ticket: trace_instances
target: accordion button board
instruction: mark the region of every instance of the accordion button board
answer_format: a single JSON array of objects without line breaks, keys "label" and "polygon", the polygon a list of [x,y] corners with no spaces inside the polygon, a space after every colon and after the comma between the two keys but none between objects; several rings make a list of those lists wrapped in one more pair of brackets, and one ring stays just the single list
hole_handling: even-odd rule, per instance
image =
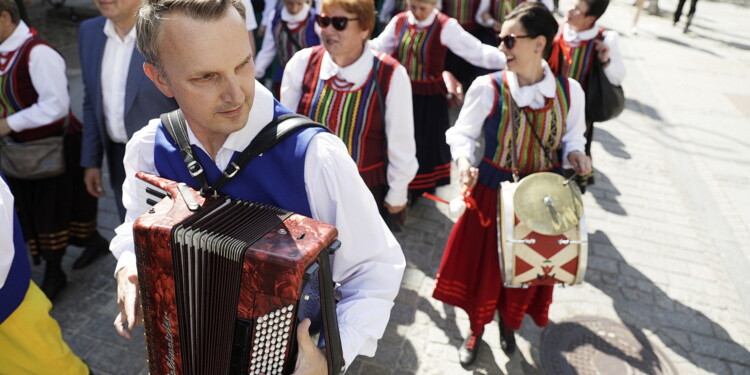
[{"label": "accordion button board", "polygon": [[[139,177],[157,186],[165,196],[134,223],[134,234],[150,374],[276,374],[285,375],[293,372],[296,358],[296,325],[310,306],[305,306],[305,289],[320,290],[318,310],[326,341],[326,354],[332,374],[337,374],[343,365],[328,254],[338,245],[336,227],[273,206],[222,197],[205,198],[185,185],[140,173]],[[308,283],[318,283],[310,289]]]}]

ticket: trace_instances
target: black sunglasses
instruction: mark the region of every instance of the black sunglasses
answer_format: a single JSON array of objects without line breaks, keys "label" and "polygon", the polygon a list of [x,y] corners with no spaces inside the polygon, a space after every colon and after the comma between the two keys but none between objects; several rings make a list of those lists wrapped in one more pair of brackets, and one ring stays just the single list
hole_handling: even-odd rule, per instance
[{"label": "black sunglasses", "polygon": [[498,36],[500,43],[504,43],[507,49],[513,49],[516,43],[516,39],[528,38],[532,38],[533,37],[528,35],[520,36],[513,34],[508,34],[510,35],[502,36]]},{"label": "black sunglasses", "polygon": [[335,30],[342,31],[347,27],[348,21],[352,21],[359,20],[359,18],[334,17],[330,17],[322,15],[316,15],[316,21],[319,26],[323,28],[327,27],[331,24]]}]

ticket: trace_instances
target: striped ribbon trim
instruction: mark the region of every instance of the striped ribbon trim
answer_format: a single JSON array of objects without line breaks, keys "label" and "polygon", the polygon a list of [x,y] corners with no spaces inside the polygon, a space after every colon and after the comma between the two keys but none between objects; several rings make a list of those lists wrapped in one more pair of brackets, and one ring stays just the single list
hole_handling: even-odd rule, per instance
[{"label": "striped ribbon trim", "polygon": [[420,31],[417,31],[416,25],[410,25],[404,16],[404,21],[405,25],[401,28],[401,33],[396,37],[397,43],[397,57],[399,61],[406,69],[411,80],[427,80],[431,79],[428,66],[429,62],[428,55],[428,47],[432,39],[440,36],[435,32],[440,22],[434,22],[431,26]]},{"label": "striped ribbon trim", "polygon": [[[558,79],[556,83],[556,95],[554,99],[550,98],[544,107],[538,110],[533,110],[527,107],[519,108],[516,116],[517,126],[517,160],[519,171],[524,174],[551,168],[560,163],[556,151],[562,147],[562,139],[565,132],[565,121],[569,109],[568,99],[562,82]],[[494,136],[497,145],[490,159],[493,164],[501,167],[512,168],[511,146],[512,132],[510,127],[511,117],[508,105],[501,105],[500,125],[492,128],[498,130]],[[502,103],[510,103],[512,99],[507,85],[496,83]],[[547,149],[552,151],[553,160],[549,160],[532,131],[534,131]]]},{"label": "striped ribbon trim", "polygon": [[[368,124],[373,122],[377,105],[377,93],[375,89],[373,73],[371,72],[365,84],[360,89],[352,91],[338,90],[332,87],[330,80],[319,79],[314,89],[313,101],[307,114],[313,120],[327,125],[333,133],[338,135],[346,145],[348,151],[358,166],[362,166],[362,158],[366,155],[365,142],[369,128]],[[373,71],[378,71],[378,67],[374,66]]]}]

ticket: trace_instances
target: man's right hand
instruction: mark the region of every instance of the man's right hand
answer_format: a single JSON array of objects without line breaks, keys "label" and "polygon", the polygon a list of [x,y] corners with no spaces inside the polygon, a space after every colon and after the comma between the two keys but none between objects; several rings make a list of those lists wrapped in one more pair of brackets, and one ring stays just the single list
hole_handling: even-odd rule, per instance
[{"label": "man's right hand", "polygon": [[125,266],[116,273],[117,287],[117,300],[120,311],[114,322],[115,330],[123,337],[131,339],[131,330],[135,327],[136,323],[142,321],[142,313],[140,307],[140,298],[138,286],[138,280],[137,269],[133,266]]},{"label": "man's right hand", "polygon": [[105,195],[105,191],[102,184],[101,172],[101,168],[85,168],[84,173],[84,182],[87,190],[89,194],[95,197],[100,198]]}]

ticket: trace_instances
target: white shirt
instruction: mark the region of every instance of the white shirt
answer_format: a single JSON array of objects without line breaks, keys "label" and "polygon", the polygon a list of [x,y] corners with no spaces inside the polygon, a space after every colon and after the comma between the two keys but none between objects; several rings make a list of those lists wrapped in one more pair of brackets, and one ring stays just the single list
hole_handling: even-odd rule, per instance
[{"label": "white shirt", "polygon": [[106,19],[103,31],[107,38],[104,49],[101,67],[101,83],[103,112],[107,134],[111,141],[124,144],[128,141],[127,133],[125,127],[124,111],[127,80],[131,59],[135,46],[136,31],[134,26],[122,39],[117,33],[113,21]]},{"label": "white shirt", "polygon": [[247,30],[250,31],[257,29],[258,26],[255,18],[255,14],[254,9],[250,0],[242,0],[242,2],[245,7],[245,14],[246,18],[245,21]]},{"label": "white shirt", "polygon": [[[266,70],[273,61],[277,52],[275,40],[275,36],[269,26],[263,37],[262,46],[255,59],[255,77],[258,78],[265,76]],[[288,27],[292,30],[300,26],[309,16],[310,6],[305,3],[301,11],[296,14],[289,13],[286,7],[282,7],[280,16],[281,20],[287,23]],[[316,34],[320,35],[320,29],[316,22],[314,28]],[[276,14],[273,10],[270,17],[272,21]]]},{"label": "white shirt", "polygon": [[[490,0],[480,0],[475,17],[475,21],[482,26],[492,28],[492,27],[496,19],[492,15],[485,21],[482,16],[485,12],[490,12]],[[552,12],[554,11],[554,5],[552,0],[527,0],[530,2],[540,2]]]},{"label": "white shirt", "polygon": [[[336,292],[341,298],[336,307],[345,361],[348,367],[358,354],[374,356],[378,339],[382,336],[389,318],[405,267],[405,260],[400,246],[381,218],[371,194],[360,178],[356,167],[340,138],[327,133],[314,136],[309,144],[305,159],[305,187],[313,218],[337,226],[342,247],[335,253],[332,263],[332,279],[340,284]],[[140,206],[136,201],[135,173],[139,170],[158,175],[154,162],[154,141],[159,119],[154,119],[128,142],[124,159],[126,178],[123,188],[123,203],[127,210],[125,222],[117,228],[110,249],[118,260],[117,270],[126,265],[136,266],[133,246],[132,227],[134,220],[142,214],[136,208]],[[217,154],[215,161],[217,168],[224,170],[234,152],[243,150],[273,116],[273,96],[267,89],[256,81],[254,101],[247,124],[243,129],[231,134]],[[190,142],[205,151],[204,147],[187,127]]]},{"label": "white shirt", "polygon": [[[70,103],[65,61],[62,56],[49,46],[43,45],[37,45],[30,51],[29,60],[29,72],[33,86],[39,96],[36,103],[7,117],[9,127],[15,132],[31,129],[50,124],[62,118],[68,114]],[[0,53],[5,54],[19,49],[32,35],[29,28],[22,20],[11,34],[0,46]],[[14,54],[13,59],[17,59],[19,54]],[[13,62],[7,64],[9,70]],[[5,74],[7,70],[0,73]]]},{"label": "white shirt", "polygon": [[[452,157],[455,161],[460,157],[467,157],[472,164],[476,164],[474,157],[477,142],[482,135],[482,130],[485,120],[490,114],[495,105],[495,86],[488,74],[477,78],[472,84],[466,94],[464,103],[455,125],[446,131],[446,141],[450,146]],[[568,159],[568,154],[573,151],[579,151],[584,152],[585,142],[585,97],[579,82],[568,78],[570,95],[570,106],[566,120],[566,129],[562,139],[563,161],[563,168],[572,168]],[[544,78],[536,84],[521,87],[518,83],[517,74],[507,71],[507,78],[511,96],[519,107],[542,108],[545,104],[546,98],[553,98],[556,94],[556,80],[546,61],[542,60],[542,65],[544,69]]]},{"label": "white shirt", "polygon": [[[279,7],[278,4],[278,0],[265,0],[265,6],[262,15],[261,23],[263,26],[270,27],[274,16],[276,11]],[[322,4],[322,0],[314,0],[315,9],[320,13]],[[285,8],[282,4],[281,8]]]},{"label": "white shirt", "polygon": [[[455,18],[450,18],[443,27],[440,36],[440,42],[458,56],[475,66],[491,70],[498,70],[503,69],[506,65],[506,56],[496,47],[484,44],[462,28]],[[372,41],[371,45],[373,49],[387,53],[392,55],[395,49],[396,16],[388,24],[380,35]],[[422,21],[418,22],[411,11],[408,11],[407,18],[409,24],[416,24],[418,29],[423,29],[429,27],[438,15],[438,10],[434,9],[432,13]]]},{"label": "white shirt", "polygon": [[[385,118],[385,131],[387,139],[387,155],[388,159],[387,178],[389,188],[384,201],[393,206],[400,206],[407,203],[408,193],[408,186],[415,176],[418,169],[414,132],[411,84],[405,68],[399,63],[393,73],[388,92],[384,99],[386,109]],[[356,90],[362,87],[367,81],[373,68],[374,53],[367,42],[360,58],[347,67],[339,67],[325,51],[321,65],[320,79],[328,80],[334,76],[352,84],[351,90]],[[296,53],[287,65],[282,81],[281,90],[281,102],[285,107],[297,110],[302,94],[302,86],[305,73],[312,49],[308,48]]]},{"label": "white shirt", "polygon": [[2,178],[0,178],[0,288],[3,287],[6,281],[15,255],[14,232],[14,198],[8,186]]},{"label": "white shirt", "polygon": [[[626,74],[626,69],[624,64],[624,60],[621,54],[618,41],[619,37],[618,33],[612,30],[607,30],[604,34],[604,38],[603,43],[609,47],[609,52],[610,64],[603,69],[606,76],[610,83],[614,85],[621,85]],[[562,33],[564,39],[571,47],[577,47],[581,42],[590,40],[596,38],[601,28],[597,23],[590,29],[578,32],[571,30],[567,24],[563,24]]]}]

